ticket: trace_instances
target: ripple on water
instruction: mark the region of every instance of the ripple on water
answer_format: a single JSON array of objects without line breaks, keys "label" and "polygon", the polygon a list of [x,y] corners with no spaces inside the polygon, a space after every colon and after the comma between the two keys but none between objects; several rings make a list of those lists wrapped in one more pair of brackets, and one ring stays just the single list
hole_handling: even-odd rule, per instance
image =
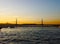
[{"label": "ripple on water", "polygon": [[[42,30],[40,27],[31,27],[33,28],[29,27],[28,28],[26,27],[22,28],[24,27],[22,27],[18,29],[14,29],[12,30],[11,28],[11,32],[9,28],[9,30],[7,29],[5,30],[3,31],[2,29],[2,33],[10,37],[12,37],[8,40],[3,41],[0,43],[4,43],[5,42],[7,44],[59,44],[60,42],[60,30],[57,28],[52,27],[54,28],[50,27],[52,28],[48,27],[50,28],[45,27],[47,28],[44,27]],[[7,33],[7,30],[10,32]],[[19,32],[19,30],[20,30],[20,31]],[[16,36],[16,37],[15,38],[15,36]]]}]

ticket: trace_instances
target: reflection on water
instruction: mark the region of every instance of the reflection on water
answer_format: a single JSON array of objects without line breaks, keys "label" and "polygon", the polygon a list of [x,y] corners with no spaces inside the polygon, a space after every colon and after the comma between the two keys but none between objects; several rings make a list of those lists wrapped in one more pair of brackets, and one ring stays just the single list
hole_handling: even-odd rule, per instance
[{"label": "reflection on water", "polygon": [[60,28],[52,27],[46,27],[40,28],[42,27],[21,27],[17,28],[2,28],[0,34],[0,44],[60,44]]}]

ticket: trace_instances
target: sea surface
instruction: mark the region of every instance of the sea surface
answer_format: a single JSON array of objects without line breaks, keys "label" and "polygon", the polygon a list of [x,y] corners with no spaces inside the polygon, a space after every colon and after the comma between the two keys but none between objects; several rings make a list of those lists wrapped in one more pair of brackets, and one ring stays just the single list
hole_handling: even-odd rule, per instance
[{"label": "sea surface", "polygon": [[60,28],[54,27],[17,27],[15,28],[2,28],[0,32],[0,44],[60,44]]}]

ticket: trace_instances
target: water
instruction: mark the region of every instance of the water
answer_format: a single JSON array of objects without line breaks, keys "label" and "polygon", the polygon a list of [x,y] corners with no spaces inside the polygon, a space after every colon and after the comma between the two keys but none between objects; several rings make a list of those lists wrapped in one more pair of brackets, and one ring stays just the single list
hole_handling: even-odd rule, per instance
[{"label": "water", "polygon": [[42,27],[44,28],[40,27],[21,27],[17,28],[2,28],[0,34],[0,44],[60,44],[60,28],[54,27]]}]

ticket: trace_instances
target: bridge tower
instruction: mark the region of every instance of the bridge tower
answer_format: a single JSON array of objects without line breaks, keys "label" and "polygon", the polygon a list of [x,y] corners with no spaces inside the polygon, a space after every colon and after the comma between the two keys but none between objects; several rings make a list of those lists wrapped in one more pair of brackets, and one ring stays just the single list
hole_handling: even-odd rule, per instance
[{"label": "bridge tower", "polygon": [[43,17],[41,20],[41,28],[43,31]]},{"label": "bridge tower", "polygon": [[43,19],[42,17],[41,22],[42,28],[43,26]]},{"label": "bridge tower", "polygon": [[17,17],[16,19],[16,28],[17,26]]}]

